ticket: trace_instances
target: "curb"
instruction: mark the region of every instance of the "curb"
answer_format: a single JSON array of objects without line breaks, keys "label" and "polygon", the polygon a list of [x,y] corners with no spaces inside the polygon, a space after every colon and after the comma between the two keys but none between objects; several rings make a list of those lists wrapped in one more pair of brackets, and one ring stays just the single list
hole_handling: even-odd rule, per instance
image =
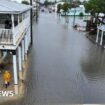
[{"label": "curb", "polygon": [[105,45],[102,45],[102,46],[98,43],[96,43],[96,41],[91,35],[87,35],[86,33],[86,37],[93,43],[100,47],[104,48],[105,50]]}]

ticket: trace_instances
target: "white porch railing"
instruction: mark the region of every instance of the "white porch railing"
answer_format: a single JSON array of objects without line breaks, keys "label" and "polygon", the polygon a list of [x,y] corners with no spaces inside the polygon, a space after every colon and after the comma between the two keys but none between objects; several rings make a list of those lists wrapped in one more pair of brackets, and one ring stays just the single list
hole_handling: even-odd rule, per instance
[{"label": "white porch railing", "polygon": [[13,42],[13,37],[12,30],[10,29],[0,29],[0,44],[12,44]]},{"label": "white porch railing", "polygon": [[[5,45],[5,44],[8,45],[9,44],[10,45],[10,44],[14,44],[14,40],[15,40],[15,44],[17,43],[18,40],[19,40],[19,38],[21,38],[24,35],[23,33],[25,32],[25,31],[29,27],[29,24],[30,24],[30,18],[29,17],[24,20],[23,22],[19,23],[19,25],[18,26],[14,27],[14,34],[13,34],[13,30],[12,29],[0,29],[0,44],[4,45],[3,44]],[[14,36],[13,36],[14,35]]]},{"label": "white porch railing", "polygon": [[17,42],[23,35],[23,34],[25,31],[29,26],[30,22],[30,18],[29,17],[27,18],[17,26],[14,28],[15,34],[14,32],[15,39],[16,44]]}]

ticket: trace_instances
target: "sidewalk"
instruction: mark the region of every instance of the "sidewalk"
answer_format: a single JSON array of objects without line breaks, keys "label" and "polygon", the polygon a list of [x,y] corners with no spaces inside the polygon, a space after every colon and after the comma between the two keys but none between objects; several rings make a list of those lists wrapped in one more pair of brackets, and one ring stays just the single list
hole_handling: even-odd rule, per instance
[{"label": "sidewalk", "polygon": [[[86,34],[86,37],[92,42],[98,46],[103,47],[101,48],[105,48],[105,40],[103,40],[103,42],[102,46],[100,46],[100,42],[96,43],[96,35],[89,35],[88,31]],[[100,41],[100,36],[99,39]]]},{"label": "sidewalk", "polygon": [[89,35],[89,33],[86,33],[86,37],[91,41],[94,43],[96,43],[96,36],[94,35]]},{"label": "sidewalk", "polygon": [[3,64],[4,68],[0,68],[0,72],[1,70],[0,75],[0,90],[4,91],[9,90],[13,90],[13,78],[11,78],[10,86],[9,86],[6,90],[4,86],[3,75],[4,71],[7,70],[11,73],[11,77],[13,77],[12,66],[12,61],[11,63],[12,59],[11,61],[11,56],[6,56],[0,63]]},{"label": "sidewalk", "polygon": [[[1,62],[5,64],[5,65],[4,69],[1,69],[0,67],[1,72],[0,73],[0,91],[14,91],[13,75],[12,58],[12,55],[10,55],[6,57],[5,58],[5,59]],[[11,97],[1,97],[0,95],[0,103],[7,101],[12,100],[18,99],[23,97],[26,89],[25,88],[25,83],[27,72],[28,68],[29,64],[28,66],[30,58],[30,53],[27,58],[27,62],[26,60],[24,64],[26,65],[24,65],[23,74],[23,81],[25,82],[20,81],[19,82],[18,89],[19,87],[19,95]],[[3,74],[5,70],[8,70],[11,74],[11,78],[12,76],[11,80],[10,85],[7,89],[4,87],[3,80]]]}]

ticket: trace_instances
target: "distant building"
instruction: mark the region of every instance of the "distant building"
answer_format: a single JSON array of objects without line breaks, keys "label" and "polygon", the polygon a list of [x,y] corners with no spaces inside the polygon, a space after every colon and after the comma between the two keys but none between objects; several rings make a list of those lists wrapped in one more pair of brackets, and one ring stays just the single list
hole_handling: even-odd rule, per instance
[{"label": "distant building", "polygon": [[12,0],[10,1],[15,1],[19,3],[21,3],[23,1],[28,1],[30,4],[30,0]]},{"label": "distant building", "polygon": [[[86,13],[85,11],[85,7],[82,5],[81,5],[78,7],[69,9],[69,10],[66,15],[71,16],[76,15],[74,16],[79,16],[81,13],[85,16],[89,16],[90,14],[91,13]],[[62,10],[61,15],[65,15],[65,12],[64,14]]]}]

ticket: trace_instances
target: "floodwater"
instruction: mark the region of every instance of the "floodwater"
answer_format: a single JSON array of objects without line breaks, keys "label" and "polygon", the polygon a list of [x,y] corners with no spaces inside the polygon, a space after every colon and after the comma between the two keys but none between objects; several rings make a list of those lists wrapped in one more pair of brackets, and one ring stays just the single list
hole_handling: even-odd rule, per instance
[{"label": "floodwater", "polygon": [[[34,35],[34,40],[32,49],[31,56],[30,66],[28,72],[26,84],[27,86],[27,92],[25,96],[22,100],[14,101],[1,104],[4,105],[33,105],[60,104],[81,103],[105,103],[105,52],[101,47],[97,46],[87,39],[84,32],[79,32],[75,30],[72,28],[73,18],[69,18],[69,24],[65,23],[65,18],[61,17],[61,18],[58,17],[54,14],[42,13],[40,15],[37,23],[33,23]],[[76,22],[80,24],[81,25],[83,24],[81,19],[80,18],[76,18]]]}]

